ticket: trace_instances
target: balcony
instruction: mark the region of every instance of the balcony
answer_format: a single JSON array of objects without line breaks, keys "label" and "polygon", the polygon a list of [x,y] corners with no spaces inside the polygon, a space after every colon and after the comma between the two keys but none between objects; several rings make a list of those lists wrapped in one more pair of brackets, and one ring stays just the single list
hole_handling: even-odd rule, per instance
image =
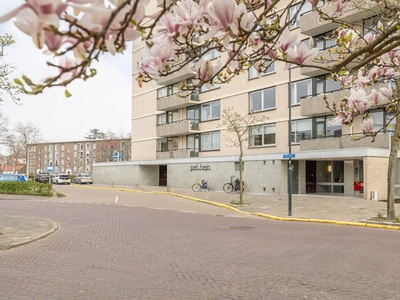
[{"label": "balcony", "polygon": [[[193,71],[191,70],[189,65],[185,65],[187,66],[184,66],[179,70],[167,76],[160,77],[157,81],[158,86],[159,85],[168,85],[185,80],[193,77],[194,75]],[[174,67],[172,67],[173,71]]]},{"label": "balcony", "polygon": [[199,95],[198,93],[194,94],[190,94],[186,91],[183,95],[177,94],[175,94],[161,98],[160,97],[157,101],[157,110],[161,111],[165,111],[177,109],[189,106],[196,104],[199,100]]},{"label": "balcony", "polygon": [[179,136],[184,135],[191,134],[198,131],[199,127],[199,121],[197,120],[193,120],[185,119],[187,120],[182,120],[170,123],[163,124],[159,125],[157,125],[156,132],[158,137],[166,137]]},{"label": "balcony", "polygon": [[[375,15],[381,9],[376,1],[366,0],[347,1],[347,6],[344,11],[343,17],[337,19],[340,21],[348,23],[352,23],[360,21],[371,17]],[[321,20],[318,11],[312,11],[301,16],[300,25],[300,33],[308,35],[313,36],[321,34],[326,32],[331,31],[337,28],[337,23],[334,23],[328,20]],[[330,6],[327,0],[322,8],[322,12],[329,12]]]},{"label": "balcony", "polygon": [[391,134],[389,133],[377,134],[375,141],[372,143],[370,137],[363,138],[358,140],[353,140],[362,137],[362,134],[349,135],[345,135],[338,137],[333,137],[319,138],[307,140],[300,140],[300,151],[319,150],[329,150],[349,148],[378,148],[389,149],[391,140]]},{"label": "balcony", "polygon": [[167,151],[158,151],[156,155],[156,159],[172,159],[183,158],[198,157],[198,150],[196,151],[194,151],[194,149],[187,148],[185,149],[175,149]]},{"label": "balcony", "polygon": [[324,99],[324,95],[326,96],[326,100],[331,108],[334,102],[340,106],[340,102],[348,96],[350,92],[347,88],[346,90],[340,90],[307,97],[302,98],[300,102],[300,112],[301,116],[308,116],[313,117],[311,116],[331,115],[332,113],[327,107],[326,103]]}]

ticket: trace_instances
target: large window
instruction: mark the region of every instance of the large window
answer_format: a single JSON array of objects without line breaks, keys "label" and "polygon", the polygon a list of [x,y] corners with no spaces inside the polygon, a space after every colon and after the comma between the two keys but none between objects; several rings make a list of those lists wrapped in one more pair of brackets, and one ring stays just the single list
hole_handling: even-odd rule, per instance
[{"label": "large window", "polygon": [[258,91],[250,93],[250,111],[252,112],[273,109],[276,107],[276,94],[275,87],[267,89]]},{"label": "large window", "polygon": [[[312,7],[311,3],[307,2],[305,2],[303,6],[300,9],[300,3],[295,5],[291,7],[290,8],[289,15],[290,13],[290,19],[293,20],[290,26],[290,29],[294,29],[300,27],[300,19],[301,15],[311,11]],[[299,12],[294,20],[294,17],[299,10]]]},{"label": "large window", "polygon": [[178,149],[178,138],[176,137],[172,137],[170,138],[166,138],[158,139],[157,144],[157,151],[161,152],[166,151],[170,151],[174,149]]},{"label": "large window", "polygon": [[275,145],[276,141],[276,125],[274,122],[273,124],[269,124],[256,126],[252,126],[250,129],[250,147],[262,146],[271,145]]},{"label": "large window", "polygon": [[176,83],[174,84],[160,88],[157,91],[157,99],[165,97],[170,96],[179,92],[179,83]]},{"label": "large window", "polygon": [[205,133],[201,134],[201,149],[202,151],[207,150],[219,150],[220,148],[220,132],[218,131],[213,132]]},{"label": "large window", "polygon": [[260,75],[262,76],[276,72],[275,71],[275,62],[274,62],[269,65],[267,69],[264,73],[260,74],[259,75],[253,66],[248,70],[249,74],[249,79],[251,79],[259,77]]},{"label": "large window", "polygon": [[209,47],[204,46],[200,47],[200,49],[201,53],[205,53],[202,57],[202,58],[204,61],[208,61],[216,58],[220,56],[219,50],[218,52],[217,49],[210,49],[213,48],[216,46],[215,42],[211,42],[209,46]]},{"label": "large window", "polygon": [[178,121],[178,110],[172,110],[174,111],[169,111],[165,113],[158,115],[157,116],[157,125],[161,125]]},{"label": "large window", "polygon": [[312,82],[311,78],[306,80],[298,81],[291,84],[291,101],[292,105],[299,104],[300,104],[301,98],[305,96],[311,96],[312,94]]},{"label": "large window", "polygon": [[219,119],[220,117],[220,100],[216,101],[215,101],[208,103],[202,104],[201,107],[201,120],[204,121],[208,120]]},{"label": "large window", "polygon": [[298,144],[301,140],[306,139],[324,138],[331,137],[340,137],[342,134],[342,124],[334,125],[331,124],[331,120],[333,116],[325,116],[323,117],[318,117],[307,119],[298,120],[292,121],[291,126],[291,141]]}]

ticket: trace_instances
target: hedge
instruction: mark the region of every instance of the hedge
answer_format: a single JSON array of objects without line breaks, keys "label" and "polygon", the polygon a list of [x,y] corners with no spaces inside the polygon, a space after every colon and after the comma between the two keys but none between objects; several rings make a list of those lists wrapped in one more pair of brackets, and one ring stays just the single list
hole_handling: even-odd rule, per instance
[{"label": "hedge", "polygon": [[25,182],[0,182],[0,194],[9,194],[26,195],[45,196],[49,196],[49,197],[53,196],[52,188],[52,184],[39,183],[32,181],[27,181]]}]

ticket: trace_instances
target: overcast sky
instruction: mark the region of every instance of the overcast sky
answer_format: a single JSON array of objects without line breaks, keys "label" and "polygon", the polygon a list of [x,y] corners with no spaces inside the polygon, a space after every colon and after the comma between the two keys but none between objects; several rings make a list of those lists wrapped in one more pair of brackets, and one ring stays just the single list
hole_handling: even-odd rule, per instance
[{"label": "overcast sky", "polygon": [[[53,142],[83,140],[90,128],[98,128],[104,132],[108,131],[130,133],[131,127],[131,87],[132,83],[131,44],[125,53],[114,56],[107,54],[99,62],[94,64],[98,74],[94,77],[85,82],[81,81],[72,83],[67,89],[73,96],[67,99],[64,95],[64,88],[57,88],[45,90],[43,94],[34,96],[22,95],[19,106],[15,103],[3,93],[4,102],[0,105],[0,109],[10,122],[9,128],[19,122],[26,124],[30,122],[36,125],[41,130],[44,141]],[[24,34],[17,29],[12,21],[0,24],[0,35],[7,33],[12,35],[16,42],[14,45],[5,49],[7,56],[2,60],[17,67],[16,71],[10,75],[10,79],[19,78],[23,74],[36,81],[48,77],[53,71],[45,64],[49,57],[42,54],[42,50],[36,48],[31,37]],[[24,2],[20,0],[0,0],[0,16]],[[1,152],[5,153],[4,146]]]}]

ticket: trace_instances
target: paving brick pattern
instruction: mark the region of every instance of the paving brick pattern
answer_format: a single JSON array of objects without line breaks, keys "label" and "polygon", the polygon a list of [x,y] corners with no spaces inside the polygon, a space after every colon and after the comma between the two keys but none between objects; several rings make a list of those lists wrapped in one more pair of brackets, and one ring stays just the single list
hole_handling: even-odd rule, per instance
[{"label": "paving brick pattern", "polygon": [[0,252],[0,299],[150,299],[380,299],[400,299],[400,287],[398,283],[400,272],[400,257],[398,253],[400,242],[398,231],[304,223],[272,221],[170,196],[72,188],[64,188],[69,197],[49,200],[38,198],[30,200],[0,200],[0,214],[40,217],[56,221],[61,226],[57,232],[45,238],[26,245]]}]

